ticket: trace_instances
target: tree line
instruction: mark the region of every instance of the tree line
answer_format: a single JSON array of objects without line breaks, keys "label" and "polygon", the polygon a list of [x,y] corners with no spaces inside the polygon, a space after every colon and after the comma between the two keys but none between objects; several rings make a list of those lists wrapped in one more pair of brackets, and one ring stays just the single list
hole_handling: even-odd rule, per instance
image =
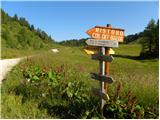
[{"label": "tree line", "polygon": [[79,39],[76,39],[66,40],[59,42],[57,42],[61,45],[66,46],[71,46],[69,47],[74,46],[85,46],[86,45],[85,41],[89,38],[83,38]]},{"label": "tree line", "polygon": [[[144,31],[134,34],[129,35],[124,37],[124,43],[120,43],[123,44],[128,44],[134,42],[142,45],[142,49],[139,56],[141,59],[152,58],[158,58],[159,56],[159,20],[157,20],[157,23],[155,20],[151,19],[148,24],[145,28]],[[59,44],[67,46],[84,46],[86,45],[85,41],[89,38],[84,38],[77,40],[79,39],[66,40],[59,42]]]},{"label": "tree line", "polygon": [[151,19],[144,31],[140,34],[139,38],[142,39],[140,43],[141,43],[142,46],[142,50],[140,54],[140,57],[145,58],[158,58],[159,56],[159,20],[157,20],[157,23],[155,20]]},{"label": "tree line", "polygon": [[[84,46],[86,45],[85,41],[89,38],[75,39],[70,40],[66,40],[59,42],[55,42],[53,38],[44,31],[39,28],[35,29],[34,25],[29,24],[29,22],[23,17],[18,17],[16,13],[13,17],[12,17],[7,14],[2,8],[1,10],[1,46],[2,48],[7,47],[7,48],[26,49],[38,49],[48,47],[52,44],[55,43],[59,43],[60,45],[69,46]],[[140,43],[142,46],[142,50],[140,54],[140,57],[143,58],[158,58],[159,56],[159,20],[155,21],[156,20],[151,19],[148,24],[145,28],[144,31],[138,33],[125,36],[123,45],[124,44],[133,43],[131,42]]]},{"label": "tree line", "polygon": [[1,34],[2,40],[1,38],[2,46],[3,47],[11,48],[22,49],[37,49],[47,47],[51,44],[55,42],[53,38],[44,31],[39,28],[35,29],[34,25],[29,24],[29,22],[23,17],[18,17],[16,13],[13,17],[12,17],[7,14],[2,8],[1,11],[1,24],[2,28],[1,30]]},{"label": "tree line", "polygon": [[141,52],[140,53],[140,58],[158,58],[159,56],[159,20],[155,21],[154,19],[151,19],[148,24],[143,31],[135,34],[126,36],[124,41],[125,41],[126,44],[134,42],[141,44],[142,48]]}]

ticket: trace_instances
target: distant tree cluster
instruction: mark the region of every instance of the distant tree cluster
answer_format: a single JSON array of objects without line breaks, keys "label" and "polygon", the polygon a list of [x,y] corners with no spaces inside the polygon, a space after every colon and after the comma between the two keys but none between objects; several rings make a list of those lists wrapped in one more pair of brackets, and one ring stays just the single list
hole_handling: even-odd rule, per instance
[{"label": "distant tree cluster", "polygon": [[140,57],[147,58],[158,58],[159,56],[159,19],[156,23],[155,20],[152,19],[152,21],[151,19],[147,26],[143,32],[140,37],[142,38],[141,45],[142,43],[142,50],[140,56]]},{"label": "distant tree cluster", "polygon": [[33,49],[37,49],[47,47],[55,41],[44,31],[38,28],[36,30],[34,26],[29,24],[27,20],[23,17],[18,18],[18,16],[16,14],[12,17],[10,16],[1,9],[1,21],[2,25],[1,29],[2,37],[1,41],[2,43],[2,47],[12,48],[23,49],[21,48],[26,49],[30,48]]},{"label": "distant tree cluster", "polygon": [[[142,52],[141,50],[140,56],[142,59],[153,58],[158,58],[159,56],[159,19],[156,23],[155,20],[151,19],[144,31],[134,34],[133,34],[126,36],[125,35],[124,42],[126,44],[136,42],[134,43],[138,43],[142,45]],[[87,44],[85,43],[88,38],[82,38],[84,39],[81,39],[77,40],[79,39],[65,40],[58,43],[65,46],[84,46]]]},{"label": "distant tree cluster", "polygon": [[59,42],[59,44],[66,46],[85,46],[86,45],[85,41],[89,38],[83,38],[81,39],[77,39],[67,40]]},{"label": "distant tree cluster", "polygon": [[126,44],[137,40],[139,37],[139,35],[142,33],[135,33],[137,34],[132,34],[125,37],[124,39],[124,43],[126,43]]},{"label": "distant tree cluster", "polygon": [[131,35],[126,36],[124,41],[125,41],[126,44],[133,42],[140,43],[142,46],[142,50],[140,54],[140,57],[145,59],[146,58],[158,58],[159,56],[159,19],[156,23],[155,20],[151,19],[148,24],[146,28],[142,32]]}]

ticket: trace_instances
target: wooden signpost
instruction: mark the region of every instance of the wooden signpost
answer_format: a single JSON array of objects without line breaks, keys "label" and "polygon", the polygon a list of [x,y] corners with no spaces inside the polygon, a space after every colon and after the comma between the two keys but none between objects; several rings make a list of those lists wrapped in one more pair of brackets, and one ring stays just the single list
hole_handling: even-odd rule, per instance
[{"label": "wooden signpost", "polygon": [[92,59],[96,60],[105,61],[112,62],[113,58],[111,55],[107,55],[106,57],[106,55],[94,54],[92,55]]},{"label": "wooden signpost", "polygon": [[87,44],[91,46],[95,46],[99,47],[99,52],[95,54],[92,54],[92,59],[97,60],[99,60],[99,65],[100,67],[99,74],[95,73],[91,73],[91,78],[94,79],[99,80],[100,82],[100,86],[101,106],[101,110],[103,110],[103,106],[105,105],[104,95],[105,97],[106,95],[109,100],[108,91],[108,82],[109,84],[113,83],[114,80],[109,75],[109,62],[112,62],[113,58],[109,53],[110,53],[110,48],[114,47],[118,47],[118,42],[123,42],[124,38],[124,29],[114,28],[112,28],[110,24],[106,24],[108,25],[106,27],[100,26],[96,26],[93,28],[92,28],[86,32],[91,38],[86,41]]},{"label": "wooden signpost", "polygon": [[87,44],[93,46],[97,46],[110,47],[118,47],[118,41],[116,40],[111,40],[113,41],[109,40],[100,40],[90,39],[86,41]]},{"label": "wooden signpost", "polygon": [[119,42],[123,42],[124,38],[124,29],[116,28],[112,28],[110,24],[109,23],[106,27],[102,26],[96,26],[93,28],[92,28],[86,32],[89,36],[92,36],[90,37],[96,39],[101,40],[117,40]]},{"label": "wooden signpost", "polygon": [[[89,55],[97,54],[99,51],[99,46],[85,46],[84,49],[85,53],[87,53]],[[110,47],[109,52],[110,56],[111,54],[115,54],[115,51],[111,48]]]},{"label": "wooden signpost", "polygon": [[113,82],[113,78],[109,76],[96,74],[97,73],[91,73],[91,78],[97,80],[109,83],[112,83]]}]

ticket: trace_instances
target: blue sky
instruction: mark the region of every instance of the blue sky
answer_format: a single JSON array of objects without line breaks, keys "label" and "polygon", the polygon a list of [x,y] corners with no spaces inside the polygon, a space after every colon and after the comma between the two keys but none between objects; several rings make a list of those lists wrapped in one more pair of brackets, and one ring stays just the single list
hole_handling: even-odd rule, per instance
[{"label": "blue sky", "polygon": [[94,1],[90,2],[85,1],[73,2],[75,1],[70,2],[60,1],[61,2],[51,1],[46,2],[44,1],[39,2],[33,1],[25,1],[21,2],[15,1],[14,2],[8,1],[3,1],[1,6],[11,17],[16,13],[20,17],[24,17],[28,20],[30,24],[33,24],[36,28],[40,28],[45,31],[50,35],[57,41],[72,39],[77,39],[89,37],[85,32],[89,29],[97,25],[105,26],[108,23],[112,25],[112,27],[116,27],[125,29],[125,35],[133,34],[142,31],[147,25],[151,18],[155,19],[157,22],[158,16],[158,12],[159,6],[157,1],[142,1],[138,2],[134,1],[130,2],[125,1],[100,1],[102,2]]}]

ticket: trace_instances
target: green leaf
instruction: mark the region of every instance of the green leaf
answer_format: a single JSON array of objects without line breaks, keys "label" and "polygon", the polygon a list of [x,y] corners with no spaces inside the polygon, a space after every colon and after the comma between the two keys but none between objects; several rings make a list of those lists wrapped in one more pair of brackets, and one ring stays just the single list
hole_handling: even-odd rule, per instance
[{"label": "green leaf", "polygon": [[52,79],[52,72],[50,71],[49,70],[48,75],[49,79]]},{"label": "green leaf", "polygon": [[38,80],[40,79],[36,76],[33,76],[32,80]]},{"label": "green leaf", "polygon": [[90,112],[88,110],[85,112],[86,116],[88,116]]},{"label": "green leaf", "polygon": [[68,97],[73,97],[73,93],[71,93],[68,89],[67,92]]}]

